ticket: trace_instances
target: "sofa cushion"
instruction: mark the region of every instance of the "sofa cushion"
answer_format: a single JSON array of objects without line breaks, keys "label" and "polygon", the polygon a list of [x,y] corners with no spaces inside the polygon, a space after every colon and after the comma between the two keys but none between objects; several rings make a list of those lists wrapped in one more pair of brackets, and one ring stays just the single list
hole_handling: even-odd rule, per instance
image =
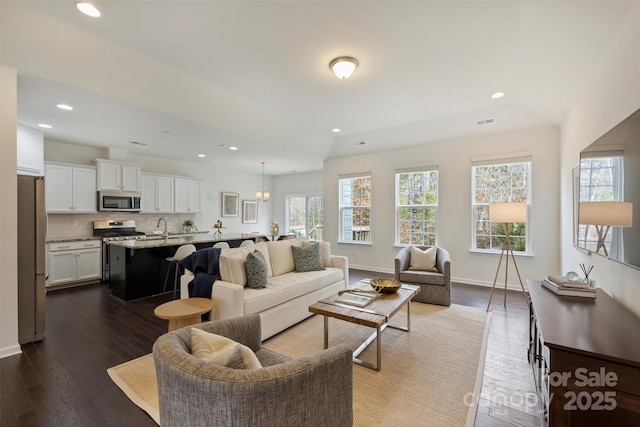
[{"label": "sofa cushion", "polygon": [[[320,253],[322,261],[322,265],[325,267],[331,267],[331,263],[330,242],[318,242],[320,247]],[[310,246],[314,244],[314,242],[310,242],[305,240],[302,241],[302,247],[306,247]]]},{"label": "sofa cushion", "polygon": [[321,271],[325,269],[322,262],[320,251],[320,246],[318,242],[314,243],[314,244],[304,247],[291,246],[294,262],[294,268],[295,272]]},{"label": "sofa cushion", "polygon": [[244,288],[244,315],[258,313],[265,310],[300,296],[322,288],[344,279],[344,274],[343,270],[336,268],[328,268],[324,270],[300,273],[291,272],[269,278],[266,289],[256,289]]},{"label": "sofa cushion", "polygon": [[412,270],[428,271],[437,272],[436,265],[436,261],[437,247],[432,247],[425,250],[424,251],[414,246],[411,246],[410,249],[411,254],[410,259],[410,264],[409,269]]},{"label": "sofa cushion", "polygon": [[247,280],[247,287],[257,289],[266,287],[268,278],[268,273],[267,264],[262,253],[256,250],[247,254],[245,264]]},{"label": "sofa cushion", "polygon": [[263,255],[267,264],[268,274],[268,278],[273,275],[270,262],[268,246],[264,241],[251,246],[227,249],[223,250],[220,255],[219,267],[221,280],[243,286],[247,285],[245,262],[247,254],[255,250],[259,250]]},{"label": "sofa cushion", "polygon": [[272,242],[266,242],[268,249],[270,262],[271,264],[272,276],[277,276],[294,271],[294,266],[295,268],[291,247],[296,246],[301,247],[302,243],[300,239],[288,239]]},{"label": "sofa cushion", "polygon": [[248,347],[226,337],[207,332],[197,328],[191,328],[191,349],[192,355],[199,358],[215,364],[236,369],[258,369],[263,367],[254,352]]}]

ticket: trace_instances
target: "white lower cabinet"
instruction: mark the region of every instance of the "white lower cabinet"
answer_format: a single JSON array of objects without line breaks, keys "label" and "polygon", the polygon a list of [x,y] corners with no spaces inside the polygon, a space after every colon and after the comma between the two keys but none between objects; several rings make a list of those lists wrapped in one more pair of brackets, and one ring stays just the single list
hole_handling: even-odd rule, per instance
[{"label": "white lower cabinet", "polygon": [[47,286],[51,286],[91,280],[100,279],[102,271],[101,240],[89,240],[87,241],[75,241],[60,243],[50,243],[48,246],[47,268],[48,274]]}]

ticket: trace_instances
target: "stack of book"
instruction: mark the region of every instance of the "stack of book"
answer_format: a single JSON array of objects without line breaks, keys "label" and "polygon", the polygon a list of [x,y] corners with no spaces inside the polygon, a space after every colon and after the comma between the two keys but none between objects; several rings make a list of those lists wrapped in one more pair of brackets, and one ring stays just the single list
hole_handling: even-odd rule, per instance
[{"label": "stack of book", "polygon": [[583,297],[588,298],[596,298],[596,290],[590,287],[589,284],[584,281],[569,281],[566,276],[551,275],[542,280],[542,286],[550,290],[558,295]]}]

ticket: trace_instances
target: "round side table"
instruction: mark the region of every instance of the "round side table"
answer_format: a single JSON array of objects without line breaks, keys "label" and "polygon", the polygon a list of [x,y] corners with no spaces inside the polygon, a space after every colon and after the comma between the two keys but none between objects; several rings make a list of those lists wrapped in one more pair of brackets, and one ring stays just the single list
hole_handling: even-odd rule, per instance
[{"label": "round side table", "polygon": [[169,332],[183,327],[201,323],[201,315],[209,311],[213,308],[213,300],[206,298],[188,298],[170,301],[159,306],[154,309],[154,315],[159,318],[169,320],[168,329]]}]

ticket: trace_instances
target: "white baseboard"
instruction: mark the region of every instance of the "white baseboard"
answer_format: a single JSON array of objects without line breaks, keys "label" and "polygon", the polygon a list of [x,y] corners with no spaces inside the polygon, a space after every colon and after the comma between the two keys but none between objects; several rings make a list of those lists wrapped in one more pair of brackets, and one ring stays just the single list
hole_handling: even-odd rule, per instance
[{"label": "white baseboard", "polygon": [[[472,279],[457,277],[452,277],[451,281],[459,283],[466,284],[481,286],[486,287],[493,287],[493,282],[480,281]],[[396,271],[387,269],[368,266],[354,265],[350,263],[349,267],[354,269],[389,274],[393,275]],[[507,283],[507,290],[521,291],[522,290],[519,283]],[[496,283],[496,288],[504,289],[504,280],[500,283]]]},{"label": "white baseboard", "polygon": [[22,353],[22,351],[20,345],[16,345],[14,346],[2,348],[0,350],[0,359],[15,355]]}]

